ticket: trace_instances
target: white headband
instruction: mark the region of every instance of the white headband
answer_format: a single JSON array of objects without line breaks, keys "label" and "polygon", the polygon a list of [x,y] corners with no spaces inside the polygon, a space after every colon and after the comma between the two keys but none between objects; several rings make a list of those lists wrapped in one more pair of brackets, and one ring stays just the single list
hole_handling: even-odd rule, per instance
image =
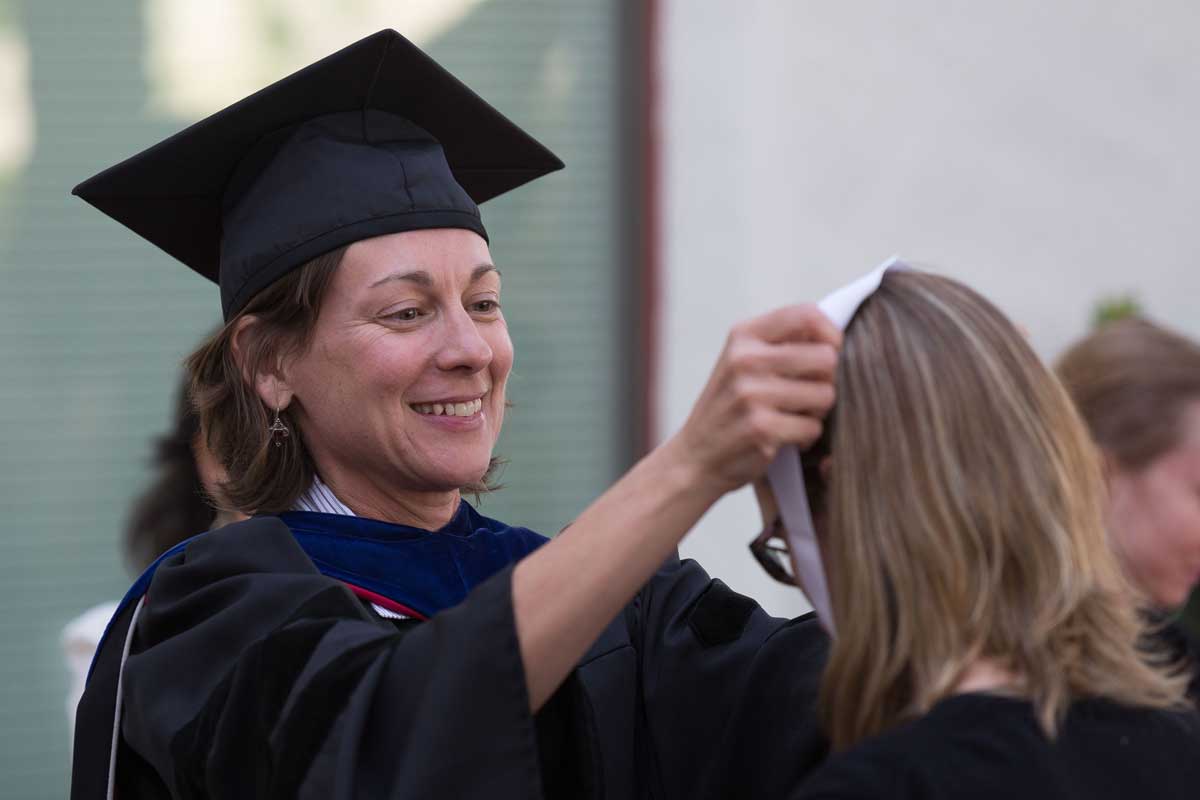
[{"label": "white headband", "polygon": [[[768,470],[768,479],[775,495],[799,580],[822,624],[831,635],[836,633],[826,578],[805,488],[799,448],[785,445],[779,452]],[[817,306],[843,332],[858,309],[880,286],[884,274],[890,270],[911,269],[897,257],[893,257],[874,270],[827,295]]]}]

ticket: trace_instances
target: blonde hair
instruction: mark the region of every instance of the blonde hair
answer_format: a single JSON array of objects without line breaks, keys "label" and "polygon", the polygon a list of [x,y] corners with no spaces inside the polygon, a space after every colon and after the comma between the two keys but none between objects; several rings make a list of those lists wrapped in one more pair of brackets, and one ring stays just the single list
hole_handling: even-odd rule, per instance
[{"label": "blonde hair", "polygon": [[838,370],[838,400],[828,439],[833,458],[826,496],[829,532],[822,543],[838,630],[821,690],[822,715],[835,748],[840,749],[926,711],[955,690],[972,662],[987,657],[1020,678],[1019,692],[1031,700],[1042,728],[1053,736],[1072,699],[1096,695],[1134,706],[1172,707],[1183,703],[1184,681],[1141,649],[1143,626],[1105,536],[1103,485],[1098,457],[1067,395],[1012,324],[987,300],[955,281],[920,272],[892,272],[848,326]]}]

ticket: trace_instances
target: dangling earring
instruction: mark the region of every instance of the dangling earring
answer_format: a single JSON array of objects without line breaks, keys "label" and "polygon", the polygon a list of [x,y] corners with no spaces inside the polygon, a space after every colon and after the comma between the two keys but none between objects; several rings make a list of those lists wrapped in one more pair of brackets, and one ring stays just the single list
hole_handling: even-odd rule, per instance
[{"label": "dangling earring", "polygon": [[282,421],[280,417],[280,409],[277,404],[274,419],[268,430],[273,440],[276,447],[282,446],[283,440],[289,436],[290,432],[288,427]]}]

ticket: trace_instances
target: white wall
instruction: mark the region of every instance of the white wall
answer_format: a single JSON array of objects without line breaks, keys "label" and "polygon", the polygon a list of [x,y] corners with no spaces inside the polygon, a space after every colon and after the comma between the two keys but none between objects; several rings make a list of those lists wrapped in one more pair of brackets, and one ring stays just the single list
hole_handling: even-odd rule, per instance
[{"label": "white wall", "polygon": [[[657,422],[661,436],[680,427],[732,323],[790,300],[813,300],[894,253],[934,266],[982,291],[1028,329],[1038,349],[1049,359],[1085,330],[1097,299],[1133,291],[1151,316],[1200,337],[1200,271],[1194,261],[1200,242],[1200,49],[1195,42],[1200,6],[1180,0],[959,3],[924,1],[822,3],[792,0],[661,0],[660,56],[663,303],[657,320],[661,345]],[[762,576],[744,548],[759,524],[751,497],[744,491],[718,504],[685,542],[681,551],[776,613],[794,613],[807,607],[798,595]]]}]

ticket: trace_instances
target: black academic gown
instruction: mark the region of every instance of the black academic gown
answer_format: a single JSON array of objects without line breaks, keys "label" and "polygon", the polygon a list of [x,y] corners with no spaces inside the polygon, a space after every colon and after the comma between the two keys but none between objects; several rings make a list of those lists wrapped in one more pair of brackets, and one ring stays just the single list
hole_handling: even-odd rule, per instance
[{"label": "black academic gown", "polygon": [[[777,797],[794,787],[825,755],[812,709],[828,642],[814,619],[778,620],[707,575],[695,562],[670,559],[600,637],[538,715],[530,714],[511,601],[511,564],[479,585],[460,603],[421,623],[384,620],[335,579],[322,575],[280,519],[264,516],[201,536],[159,566],[138,619],[122,681],[123,704],[116,772],[118,797],[441,798],[618,798]],[[119,614],[99,654],[78,712],[72,800],[104,798],[121,652],[135,607],[130,605]]]}]

